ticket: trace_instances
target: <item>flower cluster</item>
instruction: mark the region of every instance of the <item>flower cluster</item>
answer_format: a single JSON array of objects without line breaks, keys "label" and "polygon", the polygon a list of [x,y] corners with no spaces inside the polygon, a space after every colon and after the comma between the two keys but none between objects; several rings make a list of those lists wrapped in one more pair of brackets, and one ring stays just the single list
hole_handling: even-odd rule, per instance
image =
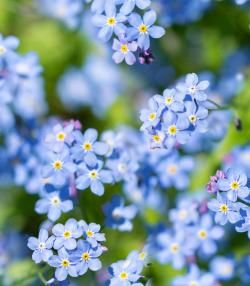
[{"label": "flower cluster", "polygon": [[100,244],[106,240],[104,234],[100,233],[100,226],[94,223],[88,225],[84,220],[78,221],[74,219],[70,219],[64,224],[58,224],[54,225],[51,231],[52,235],[49,236],[48,230],[41,227],[38,238],[30,237],[28,241],[28,247],[33,250],[32,259],[37,263],[45,262],[54,268],[56,268],[54,276],[57,281],[65,281],[68,276],[75,277],[84,275],[88,270],[97,271],[102,267],[101,261],[99,259],[105,248]]},{"label": "flower cluster", "polygon": [[208,204],[209,209],[216,213],[215,218],[217,224],[224,225],[228,222],[235,224],[236,232],[248,232],[248,236],[250,240],[250,209],[249,205],[250,201],[250,190],[248,186],[248,180],[247,176],[244,171],[235,168],[231,168],[225,173],[221,171],[217,171],[216,176],[211,177],[209,184],[207,186],[207,190],[212,193],[216,195],[216,198],[212,199]]},{"label": "flower cluster", "polygon": [[206,106],[207,98],[206,90],[209,85],[209,81],[203,81],[199,82],[197,75],[193,73],[186,76],[185,82],[179,82],[175,88],[165,90],[162,95],[154,95],[149,101],[149,108],[141,111],[140,119],[143,123],[140,130],[144,131],[149,139],[152,148],[163,148],[170,149],[179,145],[184,144],[189,140],[191,135],[196,131],[201,132],[205,132],[207,127],[208,109]]},{"label": "flower cluster", "polygon": [[0,91],[1,95],[0,104],[0,133],[5,133],[15,126],[16,122],[16,117],[20,117],[23,121],[27,122],[45,113],[47,108],[44,98],[43,83],[41,76],[42,68],[39,63],[38,57],[35,53],[31,52],[21,56],[16,50],[19,45],[19,41],[16,37],[10,36],[4,38],[0,33]]},{"label": "flower cluster", "polygon": [[121,285],[136,286],[143,286],[143,284],[139,282],[142,277],[141,273],[143,269],[143,268],[146,264],[147,258],[147,252],[143,251],[139,253],[138,251],[132,251],[125,260],[122,260],[114,263],[109,267],[109,271],[112,276],[110,280],[108,285],[111,286]]},{"label": "flower cluster", "polygon": [[217,252],[217,243],[223,238],[224,232],[223,228],[213,224],[213,216],[211,212],[208,211],[206,198],[201,200],[194,198],[183,197],[179,202],[176,208],[169,211],[169,215],[172,225],[167,227],[160,225],[154,230],[153,230],[149,236],[148,245],[148,250],[152,257],[153,257],[163,264],[171,264],[175,269],[180,269],[198,260],[202,260],[209,257]]}]

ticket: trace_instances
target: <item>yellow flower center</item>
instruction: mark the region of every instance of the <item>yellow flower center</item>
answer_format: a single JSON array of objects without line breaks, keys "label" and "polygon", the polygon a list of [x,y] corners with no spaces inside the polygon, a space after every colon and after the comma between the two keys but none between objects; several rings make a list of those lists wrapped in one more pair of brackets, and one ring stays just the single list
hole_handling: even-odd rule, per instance
[{"label": "yellow flower center", "polygon": [[225,204],[221,204],[219,209],[220,209],[221,212],[225,214],[228,212],[228,206]]},{"label": "yellow flower center", "polygon": [[153,112],[149,114],[149,120],[152,121],[156,119],[157,114],[154,112]]},{"label": "yellow flower center", "polygon": [[84,252],[86,253],[83,253],[81,257],[82,257],[82,260],[87,261],[89,260],[90,256],[88,252]]},{"label": "yellow flower center", "polygon": [[173,98],[171,97],[166,97],[165,100],[166,105],[170,105],[173,101]]},{"label": "yellow flower center", "polygon": [[196,115],[190,115],[189,117],[189,121],[194,124],[197,120],[197,119]]},{"label": "yellow flower center", "polygon": [[89,172],[89,177],[92,179],[96,179],[98,176],[98,172],[95,170]]},{"label": "yellow flower center", "polygon": [[207,232],[205,230],[201,230],[198,232],[198,236],[202,239],[205,239],[207,236]]},{"label": "yellow flower center", "polygon": [[141,24],[138,29],[140,33],[147,33],[148,29],[148,28],[145,24]]},{"label": "yellow flower center", "polygon": [[40,250],[44,250],[46,248],[45,243],[41,242],[38,247]]},{"label": "yellow flower center", "polygon": [[116,25],[117,22],[115,17],[110,17],[108,18],[107,19],[107,25],[112,27]]},{"label": "yellow flower center", "polygon": [[187,216],[188,215],[187,211],[183,209],[184,210],[180,210],[178,214],[179,218],[182,220],[184,220]]},{"label": "yellow flower center", "polygon": [[5,47],[0,45],[0,55],[3,55],[6,51]]},{"label": "yellow flower center", "polygon": [[53,168],[56,170],[61,170],[63,166],[63,162],[60,160],[55,160],[53,163]]},{"label": "yellow flower center", "polygon": [[238,182],[237,181],[233,181],[230,185],[231,189],[234,190],[238,190],[240,186]]},{"label": "yellow flower center", "polygon": [[171,252],[176,253],[179,251],[179,245],[176,243],[174,243],[170,246]]},{"label": "yellow flower center", "polygon": [[196,86],[192,86],[189,88],[189,92],[192,94],[194,94],[196,91]]},{"label": "yellow flower center", "polygon": [[84,142],[82,146],[82,147],[84,150],[85,151],[91,151],[92,149],[92,144],[89,142]]},{"label": "yellow flower center", "polygon": [[63,267],[67,267],[70,266],[70,261],[67,259],[63,259],[61,262],[61,266]]},{"label": "yellow flower center", "polygon": [[63,132],[59,132],[56,136],[57,141],[64,141],[66,136],[67,135]]},{"label": "yellow flower center", "polygon": [[167,168],[167,172],[172,175],[176,174],[177,170],[177,166],[175,165],[169,165]]},{"label": "yellow flower center", "polygon": [[124,271],[122,272],[121,272],[119,276],[121,280],[127,280],[128,278],[128,273]]},{"label": "yellow flower center", "polygon": [[125,54],[129,51],[128,46],[127,44],[122,44],[120,48],[120,51]]},{"label": "yellow flower center", "polygon": [[170,125],[168,128],[168,134],[174,136],[172,135],[176,135],[177,131],[177,129],[176,125]]},{"label": "yellow flower center", "polygon": [[139,259],[142,260],[144,260],[146,258],[147,254],[146,252],[141,252],[139,255]]},{"label": "yellow flower center", "polygon": [[90,230],[87,230],[86,233],[88,237],[93,237],[94,236],[94,232]]},{"label": "yellow flower center", "polygon": [[56,196],[54,197],[52,197],[51,200],[51,204],[54,205],[59,205],[60,203],[60,198]]},{"label": "yellow flower center", "polygon": [[189,286],[199,286],[199,284],[195,281],[191,281],[189,284]]},{"label": "yellow flower center", "polygon": [[65,230],[63,234],[64,238],[69,239],[67,238],[71,238],[71,232],[67,230],[66,231]]},{"label": "yellow flower center", "polygon": [[160,135],[156,135],[158,134],[152,136],[154,142],[160,142],[161,140],[161,139]]}]

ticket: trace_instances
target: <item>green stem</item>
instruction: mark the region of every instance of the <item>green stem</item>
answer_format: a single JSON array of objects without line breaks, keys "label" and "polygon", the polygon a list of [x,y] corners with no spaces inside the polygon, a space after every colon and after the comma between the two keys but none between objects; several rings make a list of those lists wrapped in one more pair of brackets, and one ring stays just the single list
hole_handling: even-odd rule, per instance
[{"label": "green stem", "polygon": [[44,285],[47,285],[47,281],[44,277],[42,272],[38,272],[38,276],[41,281]]},{"label": "green stem", "polygon": [[217,107],[218,110],[227,110],[231,108],[228,106],[222,106],[210,99],[206,100],[211,103],[216,107]]}]

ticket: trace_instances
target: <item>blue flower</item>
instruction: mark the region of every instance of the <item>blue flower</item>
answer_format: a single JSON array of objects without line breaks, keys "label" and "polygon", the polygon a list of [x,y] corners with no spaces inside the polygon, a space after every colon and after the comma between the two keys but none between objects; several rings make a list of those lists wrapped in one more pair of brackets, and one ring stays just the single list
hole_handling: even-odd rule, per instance
[{"label": "blue flower", "polygon": [[141,110],[140,117],[140,119],[143,123],[142,127],[141,125],[141,130],[144,130],[150,127],[156,127],[159,122],[160,122],[160,118],[162,111],[162,110],[159,105],[154,98],[151,98],[148,103],[149,109],[145,109]]},{"label": "blue flower", "polygon": [[215,241],[220,239],[223,237],[224,233],[224,229],[218,226],[214,226],[212,218],[210,214],[206,214],[202,216],[200,221],[198,225],[193,228],[192,232],[196,233],[196,242],[197,246],[196,247],[200,249],[204,254],[210,255],[215,253],[217,249],[217,247]]},{"label": "blue flower", "polygon": [[103,207],[104,213],[106,217],[105,222],[106,226],[123,231],[131,231],[133,227],[131,220],[135,217],[137,212],[137,208],[133,205],[128,206],[124,207],[124,200],[119,196],[113,196],[111,202],[106,203]]},{"label": "blue flower", "polygon": [[49,163],[43,167],[42,172],[43,177],[46,178],[50,177],[51,178],[51,182],[56,186],[60,186],[64,185],[69,176],[69,175],[73,174],[76,170],[76,166],[73,162],[70,156],[68,149],[65,148],[62,152],[58,153],[50,152],[47,153]]},{"label": "blue flower", "polygon": [[203,81],[199,82],[198,77],[195,73],[187,74],[185,83],[179,83],[177,86],[177,90],[183,94],[185,97],[185,95],[189,95],[193,98],[191,99],[195,99],[198,101],[204,101],[207,99],[207,95],[205,91],[208,87],[209,86],[209,82],[207,81]]},{"label": "blue flower", "polygon": [[126,29],[126,26],[122,23],[126,21],[126,16],[122,14],[121,13],[117,14],[115,5],[114,5],[113,1],[110,1],[106,3],[105,8],[105,14],[103,15],[95,15],[93,18],[93,22],[96,26],[101,28],[101,29],[98,34],[98,36],[101,40],[105,42],[109,41],[113,34],[114,33],[118,36],[125,33]]},{"label": "blue flower", "polygon": [[50,220],[55,221],[60,217],[62,212],[68,212],[73,209],[73,204],[71,200],[62,200],[59,192],[55,192],[51,193],[46,193],[43,197],[42,199],[38,200],[35,207],[35,211],[40,214],[44,214],[47,213]]},{"label": "blue flower", "polygon": [[242,219],[244,220],[242,221],[241,222],[239,226],[236,226],[236,231],[239,232],[246,232],[248,233],[248,237],[250,240],[250,208],[247,206],[246,205],[245,214]]},{"label": "blue flower", "polygon": [[4,60],[7,61],[12,58],[15,54],[14,50],[15,51],[19,45],[19,41],[16,37],[12,36],[9,36],[5,38],[0,34],[0,66],[2,65]]},{"label": "blue flower", "polygon": [[96,247],[98,246],[98,243],[105,241],[106,241],[105,235],[104,234],[99,232],[100,230],[100,225],[95,223],[92,223],[88,224],[84,221],[82,220],[80,221],[79,222],[79,226],[83,228],[83,235],[87,242],[90,243],[91,247],[95,248]]},{"label": "blue flower", "polygon": [[249,188],[245,185],[247,185],[247,177],[245,173],[240,170],[236,169],[229,169],[226,174],[226,178],[222,179],[219,179],[218,184],[218,186],[219,190],[227,192],[227,197],[230,201],[235,202],[236,202],[238,197],[242,199],[246,198],[250,193],[250,192]]},{"label": "blue flower", "polygon": [[150,46],[150,37],[155,38],[161,38],[165,33],[164,29],[161,27],[153,25],[155,22],[157,17],[155,11],[151,10],[144,14],[143,19],[142,19],[140,15],[136,13],[132,13],[128,18],[129,24],[133,27],[128,29],[128,38],[131,40],[137,40],[138,45],[141,49],[148,50]]},{"label": "blue flower", "polygon": [[135,52],[137,50],[137,46],[136,42],[131,42],[131,43],[124,39],[119,39],[121,40],[114,39],[112,48],[115,50],[115,51],[112,57],[115,63],[118,64],[125,60],[125,61],[128,65],[132,65],[136,62],[136,58],[134,54],[132,53]]},{"label": "blue flower", "polygon": [[211,273],[201,273],[201,272],[197,265],[192,264],[191,266],[188,274],[182,277],[178,277],[174,279],[172,285],[175,286],[190,286],[188,285],[196,286],[200,285],[205,286],[214,286],[216,282],[215,278],[214,277]]},{"label": "blue flower", "polygon": [[151,0],[125,0],[122,2],[124,2],[120,10],[120,12],[126,15],[130,14],[135,8],[136,5],[141,10],[145,9],[150,6],[151,2]]},{"label": "blue flower", "polygon": [[108,285],[111,286],[143,286],[143,284],[137,281],[142,277],[140,273],[142,269],[141,264],[141,263],[134,254],[136,253],[132,252],[127,256],[126,260],[122,260],[112,264],[109,268],[109,271],[112,276],[110,280]]},{"label": "blue flower", "polygon": [[225,225],[228,221],[233,224],[237,222],[242,218],[239,212],[240,206],[238,203],[230,202],[225,195],[220,195],[218,192],[217,199],[212,199],[208,204],[209,209],[216,213],[215,218],[216,223],[218,223],[222,225]]},{"label": "blue flower", "polygon": [[164,113],[163,118],[162,128],[166,131],[166,139],[164,140],[164,144],[168,150],[174,147],[176,143],[183,144],[185,144],[188,140],[190,136],[190,132],[187,131],[188,125],[188,123],[183,117],[179,116],[171,111],[168,111]]},{"label": "blue flower", "polygon": [[56,249],[60,249],[63,247],[68,250],[73,250],[77,247],[76,239],[83,235],[82,230],[75,219],[69,219],[65,224],[65,225],[60,224],[56,224],[52,229],[52,233],[55,235],[54,248]]},{"label": "blue flower", "polygon": [[74,146],[71,148],[72,152],[73,158],[79,161],[83,159],[84,159],[85,155],[90,154],[101,155],[105,155],[108,151],[108,145],[103,142],[96,141],[98,136],[98,134],[96,130],[92,128],[88,128],[83,135],[80,131],[76,131],[73,133],[75,140]]},{"label": "blue flower", "polygon": [[211,261],[210,265],[210,269],[212,273],[218,280],[223,281],[229,281],[234,276],[235,272],[235,262],[233,258],[218,256]]},{"label": "blue flower", "polygon": [[50,258],[48,262],[50,266],[56,268],[55,274],[55,278],[59,281],[64,281],[68,276],[68,275],[72,277],[77,277],[78,275],[75,263],[72,260],[69,254],[66,250],[65,248],[60,248],[62,249],[58,250],[58,255],[54,255],[51,257]]},{"label": "blue flower", "polygon": [[32,250],[34,251],[32,255],[32,259],[37,263],[39,263],[42,261],[47,262],[49,259],[53,254],[52,250],[50,249],[54,246],[53,245],[55,238],[54,236],[49,237],[48,235],[48,231],[47,230],[42,228],[39,233],[38,239],[34,237],[30,237],[28,241],[28,247]]},{"label": "blue flower", "polygon": [[76,180],[76,185],[79,190],[84,190],[90,187],[91,191],[95,194],[99,196],[102,196],[104,192],[104,188],[103,183],[106,183],[111,184],[113,181],[112,173],[111,172],[107,170],[103,170],[103,163],[101,160],[97,160],[95,156],[89,156],[85,158],[85,163],[82,163],[78,166],[79,174]]},{"label": "blue flower", "polygon": [[165,105],[166,108],[174,112],[180,112],[184,111],[184,102],[183,104],[184,97],[182,94],[177,92],[176,89],[165,89],[163,93],[163,97],[162,95],[155,95],[154,98],[160,105]]},{"label": "blue flower", "polygon": [[72,132],[74,128],[74,126],[73,124],[69,124],[64,127],[60,124],[58,124],[53,127],[52,132],[47,134],[45,139],[45,143],[48,145],[49,149],[55,152],[59,152],[62,151],[65,146],[66,143],[71,144],[73,140],[73,137]]},{"label": "blue flower", "polygon": [[79,240],[77,243],[77,247],[75,251],[73,252],[71,257],[75,264],[76,264],[76,268],[78,273],[78,275],[82,275],[86,273],[88,269],[93,270],[91,271],[96,271],[100,270],[102,266],[101,262],[98,258],[102,253],[102,249],[99,245],[97,248],[92,248],[91,244],[87,241]]}]

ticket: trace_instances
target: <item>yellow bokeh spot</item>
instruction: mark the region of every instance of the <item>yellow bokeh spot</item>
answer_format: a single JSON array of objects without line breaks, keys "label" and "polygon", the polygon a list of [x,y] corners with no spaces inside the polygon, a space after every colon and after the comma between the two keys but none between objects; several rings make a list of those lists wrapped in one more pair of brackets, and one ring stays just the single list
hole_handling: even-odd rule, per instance
[{"label": "yellow bokeh spot", "polygon": [[67,259],[63,259],[61,262],[61,266],[63,267],[67,267],[70,266],[70,261]]},{"label": "yellow bokeh spot", "polygon": [[221,212],[225,214],[228,212],[228,206],[225,204],[221,204],[219,209],[220,209]]},{"label": "yellow bokeh spot", "polygon": [[176,125],[170,125],[168,128],[168,134],[171,135],[176,135],[177,131],[177,129]]},{"label": "yellow bokeh spot", "polygon": [[240,186],[238,182],[236,181],[232,181],[234,182],[231,182],[230,186],[232,190],[238,190]]},{"label": "yellow bokeh spot", "polygon": [[110,17],[108,18],[107,19],[107,25],[110,26],[115,26],[117,22],[115,17]]},{"label": "yellow bokeh spot", "polygon": [[147,254],[146,252],[141,252],[139,255],[139,259],[142,260],[144,260],[146,258]]},{"label": "yellow bokeh spot", "polygon": [[119,274],[121,275],[119,275],[121,280],[127,280],[128,278],[128,273],[124,271]]},{"label": "yellow bokeh spot", "polygon": [[71,238],[71,232],[67,230],[66,231],[65,230],[63,234],[64,238],[69,239],[67,238]]},{"label": "yellow bokeh spot", "polygon": [[88,252],[84,252],[86,253],[83,253],[81,257],[82,257],[82,260],[87,261],[89,260],[90,256]]},{"label": "yellow bokeh spot", "polygon": [[61,170],[63,166],[63,162],[60,160],[55,160],[53,163],[53,168],[56,170]]},{"label": "yellow bokeh spot", "polygon": [[138,29],[140,33],[147,33],[148,29],[148,28],[145,24],[141,24]]},{"label": "yellow bokeh spot", "polygon": [[199,284],[195,281],[191,281],[189,284],[189,286],[199,286]]},{"label": "yellow bokeh spot", "polygon": [[127,44],[122,44],[120,48],[120,51],[125,54],[129,51],[128,46]]},{"label": "yellow bokeh spot", "polygon": [[56,135],[57,141],[64,141],[66,136],[67,135],[63,132],[60,132]]}]

